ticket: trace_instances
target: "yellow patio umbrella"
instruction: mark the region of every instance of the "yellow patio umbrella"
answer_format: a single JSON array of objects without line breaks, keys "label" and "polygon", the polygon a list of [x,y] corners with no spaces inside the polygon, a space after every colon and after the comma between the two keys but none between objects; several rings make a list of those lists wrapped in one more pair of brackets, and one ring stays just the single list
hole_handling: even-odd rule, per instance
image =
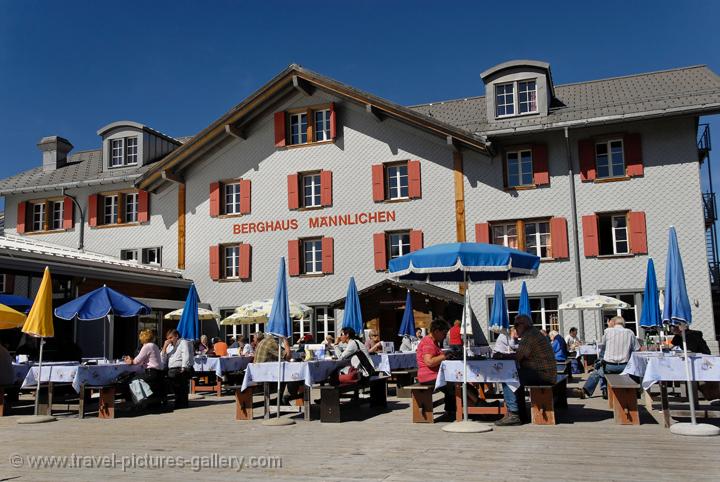
[{"label": "yellow patio umbrella", "polygon": [[56,420],[51,416],[38,416],[38,410],[42,365],[43,347],[45,343],[44,339],[50,337],[54,337],[53,311],[52,308],[52,283],[49,268],[46,267],[39,289],[25,323],[22,328],[22,332],[34,337],[40,337],[40,343],[38,364],[37,387],[35,395],[35,415],[31,417],[26,417],[18,421],[18,423],[38,423]]},{"label": "yellow patio umbrella", "polygon": [[22,327],[25,322],[26,318],[24,314],[9,307],[5,305],[0,304],[0,329],[9,329],[18,328]]}]

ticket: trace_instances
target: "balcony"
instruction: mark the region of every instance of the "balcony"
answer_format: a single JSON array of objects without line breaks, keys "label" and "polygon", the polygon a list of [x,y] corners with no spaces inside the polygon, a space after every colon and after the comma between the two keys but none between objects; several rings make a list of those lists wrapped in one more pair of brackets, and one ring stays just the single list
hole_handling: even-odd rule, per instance
[{"label": "balcony", "polygon": [[708,155],[711,149],[711,142],[709,124],[699,124],[698,129],[697,145],[698,151],[698,158],[699,162],[703,162]]},{"label": "balcony", "polygon": [[715,195],[714,191],[709,193],[703,193],[702,196],[703,201],[704,213],[705,225],[706,229],[712,226],[712,225],[717,219],[717,211],[716,206]]},{"label": "balcony", "polygon": [[720,262],[709,262],[709,272],[710,276],[711,288],[715,289],[720,288]]}]

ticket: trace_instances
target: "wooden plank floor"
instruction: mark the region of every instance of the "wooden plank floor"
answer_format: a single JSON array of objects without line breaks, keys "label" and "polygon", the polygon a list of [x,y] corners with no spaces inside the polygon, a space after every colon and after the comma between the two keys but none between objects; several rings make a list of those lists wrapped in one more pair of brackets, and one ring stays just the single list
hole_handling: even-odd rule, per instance
[{"label": "wooden plank floor", "polygon": [[[586,481],[648,481],[671,480],[717,481],[720,477],[720,438],[685,438],[673,435],[641,407],[642,426],[619,426],[614,424],[607,402],[598,397],[588,400],[570,398],[570,410],[560,413],[558,426],[526,426],[502,428],[483,434],[452,434],[441,431],[442,424],[412,424],[408,400],[390,397],[390,411],[378,414],[364,406],[356,411],[357,420],[336,424],[322,424],[318,421],[304,422],[297,414],[297,424],[289,427],[266,427],[260,421],[236,422],[232,396],[211,397],[191,402],[191,408],[175,412],[106,420],[66,416],[54,423],[35,425],[17,425],[17,416],[0,417],[0,480],[34,481],[47,480],[64,481],[108,479],[127,480],[223,480],[240,479],[315,480],[321,477],[333,480],[438,480],[443,479],[537,481],[579,480]],[[241,475],[232,469],[209,468],[193,471],[191,466],[183,469],[111,468],[27,468],[26,455],[68,455],[109,457],[180,456],[188,460],[200,456],[270,456],[282,458],[282,468],[243,468]],[[25,466],[17,468],[10,465],[12,455],[19,455]]]}]

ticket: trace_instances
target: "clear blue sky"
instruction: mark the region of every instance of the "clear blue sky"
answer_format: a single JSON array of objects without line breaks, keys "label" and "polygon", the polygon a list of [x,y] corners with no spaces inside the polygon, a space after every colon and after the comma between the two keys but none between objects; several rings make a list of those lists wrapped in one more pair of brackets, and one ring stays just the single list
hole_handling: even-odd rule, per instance
[{"label": "clear blue sky", "polygon": [[[308,2],[252,1],[22,1],[0,0],[0,178],[41,164],[36,142],[45,135],[60,135],[69,139],[78,151],[99,146],[98,128],[112,121],[127,119],[141,122],[176,137],[196,133],[293,62],[404,105],[484,94],[479,72],[504,60],[526,58],[549,61],[557,84],[705,63],[720,74],[720,2],[680,1],[527,2],[397,1]],[[714,125],[716,161],[720,160],[720,117],[714,116]],[[720,169],[714,178],[720,187]]]}]

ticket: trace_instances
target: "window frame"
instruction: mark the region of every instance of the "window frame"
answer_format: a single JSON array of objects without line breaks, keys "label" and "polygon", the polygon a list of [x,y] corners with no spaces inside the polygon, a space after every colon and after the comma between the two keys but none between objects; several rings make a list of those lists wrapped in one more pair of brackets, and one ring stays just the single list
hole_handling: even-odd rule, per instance
[{"label": "window frame", "polygon": [[[620,179],[627,177],[627,163],[625,157],[625,146],[623,136],[618,137],[614,136],[611,137],[594,140],[595,175],[595,179],[601,181],[605,180]],[[622,174],[615,174],[613,171],[613,165],[615,165],[612,158],[612,143],[620,142],[620,154],[622,157]],[[608,176],[601,176],[600,171],[598,147],[598,146],[604,145],[606,149]]]},{"label": "window frame", "polygon": [[[315,322],[316,342],[321,343],[327,335],[336,336],[337,328],[337,322],[334,311],[327,306],[315,306],[313,309],[313,314]],[[332,324],[332,330],[329,328]]]},{"label": "window frame", "polygon": [[[520,245],[520,238],[518,234],[517,221],[503,221],[499,222],[490,224],[491,234],[491,238],[492,244],[499,245],[515,249],[519,249]],[[507,228],[511,226],[515,231],[516,246],[510,246],[508,243],[509,236],[507,232]],[[496,228],[503,228],[503,234],[501,235],[503,239],[503,244],[499,244],[495,242],[496,238],[495,231]]]},{"label": "window frame", "polygon": [[[301,258],[300,263],[300,275],[317,276],[323,275],[323,260],[322,241],[322,237],[313,237],[311,238],[304,238],[300,239],[300,254]],[[313,271],[307,271],[306,267],[307,263],[307,250],[306,245],[310,244],[311,242],[314,248],[311,250],[313,258],[311,262],[313,266]],[[318,267],[318,262],[319,264],[319,270]]]},{"label": "window frame", "polygon": [[[222,251],[222,274],[221,279],[230,280],[240,280],[240,243],[229,244],[221,245]],[[228,250],[234,250],[236,255],[232,256],[234,262],[231,268],[232,273],[228,275],[228,269],[230,266],[228,263]]]},{"label": "window frame", "polygon": [[[118,191],[112,191],[95,193],[98,199],[97,204],[97,225],[93,228],[106,228],[124,226],[136,226],[142,224],[139,220],[140,196],[139,198],[140,190],[120,190]],[[105,201],[109,197],[117,197],[117,211],[116,222],[112,223],[106,222]],[[133,203],[135,207],[134,220],[128,221],[127,214],[128,199],[132,197],[136,200]]]},{"label": "window frame", "polygon": [[[156,246],[154,247],[150,247],[142,248],[142,264],[151,266],[155,266],[162,267],[162,246]],[[148,261],[148,255],[151,251],[156,253],[156,261],[152,262]]]},{"label": "window frame", "polygon": [[[325,104],[315,105],[302,108],[292,109],[285,110],[286,124],[286,145],[284,146],[289,148],[320,144],[331,143],[335,141],[331,136],[331,102]],[[317,134],[317,122],[316,113],[327,113],[322,123],[328,127],[321,132],[327,133],[326,138],[322,139],[318,139]],[[298,127],[298,141],[302,141],[304,136],[305,142],[294,142],[293,127],[295,125],[294,118],[300,119],[297,123]],[[302,129],[302,116],[305,116],[305,121],[304,132]]]},{"label": "window frame", "polygon": [[[409,170],[408,161],[401,161],[383,164],[383,178],[384,176],[385,201],[404,201],[410,199],[409,192]],[[391,180],[393,177],[397,180],[398,185],[395,189],[399,195],[394,197],[393,198],[392,191]],[[389,171],[392,169],[397,169],[397,175],[391,176]],[[399,172],[403,167],[405,170],[405,174],[403,175]],[[403,188],[404,187],[407,193],[404,197],[402,193]],[[403,186],[402,182],[403,177],[405,180],[405,185]]]},{"label": "window frame", "polygon": [[[30,202],[31,208],[31,218],[30,222],[31,228],[30,232],[44,232],[48,231],[47,214],[47,208],[48,200],[42,200],[44,201]],[[39,208],[39,219],[36,220],[36,208]],[[35,224],[39,222],[39,228],[37,224]]]},{"label": "window frame", "polygon": [[[314,142],[326,142],[332,140],[331,135],[331,112],[328,105],[328,108],[322,109],[317,109],[312,111],[313,115],[313,130]],[[319,140],[318,135],[321,131],[323,134],[323,138]],[[318,121],[317,115],[322,113],[322,119]],[[323,129],[318,129],[318,122],[322,124]]]},{"label": "window frame", "polygon": [[[398,231],[389,231],[385,233],[386,240],[387,258],[387,262],[398,257],[402,256],[411,252],[410,235],[410,230],[400,230]],[[402,252],[397,256],[393,256],[392,252],[393,240],[393,236],[407,236],[407,243],[402,243],[402,239],[399,245],[401,249],[398,251],[402,251],[402,247],[406,244],[407,248],[407,252]]]},{"label": "window frame", "polygon": [[[535,327],[539,329],[546,329],[548,332],[552,329],[556,329],[562,333],[561,312],[559,306],[561,302],[559,293],[542,293],[529,296],[531,311],[531,318]],[[510,309],[510,304],[517,304],[519,309],[519,296],[509,296],[506,298],[508,309],[508,317],[512,321],[519,311]],[[488,313],[487,322],[489,327],[492,309],[493,296],[489,295],[487,298]],[[540,299],[540,310],[532,310],[533,301]],[[554,309],[547,307],[548,300],[554,300],[556,304],[556,308]],[[534,314],[538,314],[540,319],[540,324],[536,324]],[[494,341],[496,335],[490,330]],[[553,325],[553,316],[555,316],[555,322]]]},{"label": "window frame", "polygon": [[[598,257],[616,257],[631,256],[632,254],[630,247],[628,212],[610,212],[606,213],[596,213],[597,219],[598,241]],[[603,253],[603,244],[602,240],[607,236],[601,229],[601,219],[609,219],[610,233],[609,240],[612,246],[612,253]],[[621,228],[614,227],[614,220],[617,218],[623,218],[625,225]],[[619,252],[617,248],[618,243],[626,243],[626,251]],[[626,239],[618,240],[617,231],[624,230]]]},{"label": "window frame", "polygon": [[[111,193],[113,194],[102,195],[102,225],[110,226],[113,225],[120,225],[120,214],[119,207],[120,193]],[[111,210],[109,216],[110,221],[108,221],[108,209],[107,200],[112,199],[115,201],[111,203]]]},{"label": "window frame", "polygon": [[[46,210],[48,211],[47,218],[47,225],[48,231],[58,231],[63,230],[64,216],[64,200],[48,200]],[[56,214],[58,215],[56,218]]]},{"label": "window frame", "polygon": [[[310,171],[299,173],[298,172],[300,188],[302,191],[300,198],[300,207],[304,209],[311,209],[322,208],[322,184],[321,171]],[[310,205],[306,204],[305,183],[306,178],[313,179],[312,187],[313,189],[312,197],[314,202],[316,197],[317,203]],[[314,192],[317,187],[317,194]]]},{"label": "window frame", "polygon": [[[552,239],[550,225],[550,218],[546,220],[541,219],[533,220],[527,220],[523,222],[523,231],[525,251],[531,254],[534,254],[542,259],[551,259],[550,255],[542,256],[542,248],[545,247],[547,255],[552,252]],[[533,235],[536,239],[535,249],[535,253],[530,253],[529,248],[527,229],[528,225],[537,225],[536,231]],[[541,224],[547,225],[547,232],[542,232],[538,229]],[[546,242],[544,245],[541,243],[543,234],[545,236]]]},{"label": "window frame", "polygon": [[[517,101],[517,110],[516,108],[517,115],[522,115],[533,114],[538,113],[539,107],[538,108],[537,83],[537,78],[519,80],[516,82],[517,88],[516,103]],[[521,111],[521,105],[525,103],[530,105],[532,101],[529,100],[530,92],[534,92],[534,99],[535,109],[524,112]],[[530,83],[534,83],[534,89],[532,90],[521,91],[521,84],[528,84]],[[521,93],[525,93],[528,94],[528,100],[522,102],[520,99]]]},{"label": "window frame", "polygon": [[[138,248],[132,248],[128,249],[122,249],[120,253],[120,259],[126,261],[141,264],[140,255]],[[132,259],[130,259],[126,256],[131,253],[133,253]]]},{"label": "window frame", "polygon": [[[26,205],[25,234],[27,235],[53,233],[65,231],[64,224],[65,207],[64,204],[65,199],[62,197],[52,197],[43,199],[36,199],[25,201]],[[40,218],[36,221],[36,205],[38,207]],[[60,218],[55,219],[54,217],[57,212]]]},{"label": "window frame", "polygon": [[[222,214],[228,216],[237,216],[241,215],[241,184],[239,179],[224,181],[220,183],[222,190],[223,201],[222,202]],[[234,198],[232,202],[228,204],[228,188],[230,187],[237,188],[237,192],[233,194]],[[232,211],[227,208],[232,204],[233,208]]]},{"label": "window frame", "polygon": [[[535,186],[534,181],[534,162],[532,148],[523,146],[507,150],[505,154],[505,165],[507,181],[507,188],[514,189],[514,188],[533,187]],[[509,156],[514,153],[517,157],[516,161],[518,165],[518,184],[513,184],[511,181],[511,169]],[[523,175],[528,173],[523,172],[523,164],[522,155],[525,153],[529,153],[530,162],[529,181],[528,183],[523,183]]]},{"label": "window frame", "polygon": [[[500,82],[493,84],[495,118],[500,119],[521,116],[539,114],[538,89],[538,77],[526,78],[504,82]],[[535,110],[526,112],[520,112],[520,84],[526,84],[531,82],[535,82]],[[506,87],[512,85],[512,90],[511,94],[512,98],[511,103],[508,103],[506,98],[508,94],[504,92],[500,95],[504,96],[505,103],[499,105],[498,100],[498,87]],[[513,113],[499,114],[499,108],[502,105],[507,112],[507,106],[512,106]],[[533,91],[526,91],[528,94]],[[524,102],[528,103],[529,101]]]},{"label": "window frame", "polygon": [[[139,147],[140,143],[138,134],[134,136],[120,137],[108,139],[108,161],[107,165],[109,169],[113,169],[134,166],[138,165],[139,161]],[[129,147],[129,141],[134,141],[133,145]],[[132,153],[128,153],[132,147]]]},{"label": "window frame", "polygon": [[[600,295],[608,296],[627,302],[626,300],[622,300],[621,297],[632,296],[633,298],[633,302],[630,309],[602,310],[603,323],[608,315],[612,312],[612,316],[622,316],[625,320],[625,327],[631,330],[636,336],[641,335],[639,331],[642,327],[639,324],[641,314],[644,301],[643,297],[644,293],[642,290],[624,290],[616,291],[608,290],[604,290],[599,292]],[[634,320],[628,320],[624,313],[632,309],[634,313]]]},{"label": "window frame", "polygon": [[[489,221],[490,237],[490,243],[497,245],[508,247],[540,256],[541,261],[553,260],[552,254],[552,232],[550,227],[550,223],[552,216],[548,217],[527,218],[511,220]],[[528,249],[526,227],[530,224],[547,224],[547,233],[543,233],[536,230],[535,237],[547,234],[547,245],[540,245],[540,254],[538,254],[538,245],[535,246],[535,252],[531,253]],[[514,236],[507,233],[509,227],[514,228],[516,242],[515,246],[508,245],[508,240]],[[496,228],[503,228],[504,233],[502,234],[503,242],[502,244],[496,242]],[[542,246],[546,246],[546,252],[549,256],[541,257]]]}]

